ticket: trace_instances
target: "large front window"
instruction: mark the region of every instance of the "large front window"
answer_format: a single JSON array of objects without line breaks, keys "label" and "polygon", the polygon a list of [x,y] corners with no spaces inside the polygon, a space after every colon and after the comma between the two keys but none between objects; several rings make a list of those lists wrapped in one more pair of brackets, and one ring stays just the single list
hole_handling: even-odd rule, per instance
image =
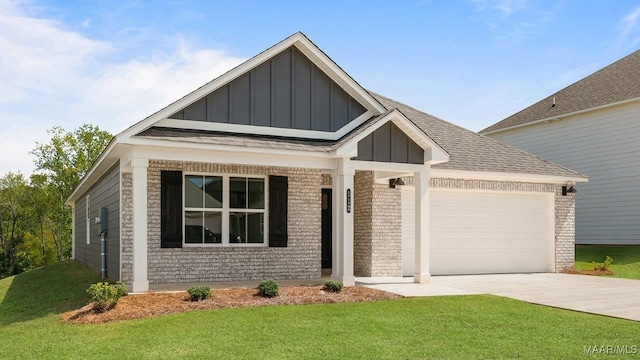
[{"label": "large front window", "polygon": [[[185,212],[185,219],[184,244],[261,244],[265,242],[264,236],[265,222],[265,178],[218,175],[214,176],[202,175],[186,175],[184,184]],[[224,234],[229,234],[225,238]]]}]

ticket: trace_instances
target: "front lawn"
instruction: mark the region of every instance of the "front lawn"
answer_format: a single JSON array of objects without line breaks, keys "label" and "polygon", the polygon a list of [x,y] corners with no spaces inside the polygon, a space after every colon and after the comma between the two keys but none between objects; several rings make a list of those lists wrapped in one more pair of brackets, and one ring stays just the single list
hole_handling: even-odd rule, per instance
[{"label": "front lawn", "polygon": [[579,270],[593,269],[593,261],[601,264],[608,255],[614,260],[610,267],[614,273],[613,277],[636,279],[640,279],[640,246],[636,245],[622,246],[583,245],[582,245],[576,245],[575,268]]},{"label": "front lawn", "polygon": [[[640,323],[539,306],[494,296],[470,296],[415,298],[363,303],[281,306],[199,311],[152,318],[96,325],[75,325],[63,323],[56,314],[84,300],[83,290],[97,277],[76,263],[70,262],[36,270],[37,277],[27,273],[0,281],[0,339],[0,359],[67,359],[244,358],[284,359],[333,358],[392,359],[425,358],[465,359],[484,358],[583,358],[585,346],[617,346],[632,351],[634,346],[640,346]],[[34,290],[51,295],[38,298],[44,308],[31,315],[34,303],[28,300]],[[27,280],[36,282],[40,288],[22,286],[14,287]],[[50,291],[50,287],[57,289],[66,286],[68,292]],[[5,299],[12,299],[9,307],[5,307]],[[24,301],[24,310],[20,304],[21,297]]]}]

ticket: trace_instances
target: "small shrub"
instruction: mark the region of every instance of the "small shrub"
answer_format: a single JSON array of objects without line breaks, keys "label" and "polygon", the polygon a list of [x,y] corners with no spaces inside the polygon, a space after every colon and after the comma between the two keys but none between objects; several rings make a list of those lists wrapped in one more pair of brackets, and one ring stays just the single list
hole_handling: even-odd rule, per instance
[{"label": "small shrub", "polygon": [[327,280],[324,285],[326,290],[330,291],[331,292],[338,293],[342,290],[343,286],[343,282],[336,280]]},{"label": "small shrub", "polygon": [[258,287],[260,295],[263,297],[273,297],[278,296],[279,288],[278,282],[272,279],[268,279],[270,280],[265,280],[260,283]]},{"label": "small shrub", "polygon": [[126,289],[124,284],[120,282],[113,284],[106,282],[99,282],[91,285],[86,291],[90,298],[90,300],[94,305],[95,310],[102,312],[113,308],[121,297],[126,295]]},{"label": "small shrub", "polygon": [[210,297],[211,297],[211,291],[210,287],[206,286],[192,286],[186,291],[190,294],[191,298],[191,301],[198,301],[206,299]]},{"label": "small shrub", "polygon": [[599,263],[595,263],[595,261],[592,262],[593,268],[595,270],[608,271],[610,267],[610,266],[613,262],[613,260],[611,257],[607,256],[606,257],[603,263],[601,264]]}]

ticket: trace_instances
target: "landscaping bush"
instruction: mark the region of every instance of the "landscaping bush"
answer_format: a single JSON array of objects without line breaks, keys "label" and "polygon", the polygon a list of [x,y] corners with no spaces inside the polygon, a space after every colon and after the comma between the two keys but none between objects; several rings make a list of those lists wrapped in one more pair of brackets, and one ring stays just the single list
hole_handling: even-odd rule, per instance
[{"label": "landscaping bush", "polygon": [[594,267],[594,270],[608,271],[610,267],[610,266],[613,262],[613,260],[611,257],[607,256],[606,257],[603,263],[602,264],[593,262],[592,263]]},{"label": "landscaping bush", "polygon": [[343,286],[343,282],[336,280],[327,280],[324,285],[326,290],[330,291],[331,292],[338,293],[342,290]]},{"label": "landscaping bush", "polygon": [[124,284],[120,282],[113,284],[106,282],[99,282],[89,286],[86,292],[89,296],[92,303],[94,303],[94,309],[101,312],[111,309],[116,306],[117,302],[121,297],[126,295],[126,289]]},{"label": "landscaping bush", "polygon": [[206,286],[191,286],[187,291],[190,295],[191,297],[191,301],[198,301],[206,299],[210,297],[211,295],[211,291],[210,287]]},{"label": "landscaping bush", "polygon": [[258,287],[260,295],[263,297],[274,297],[278,295],[279,287],[278,283],[274,280],[272,279],[268,279],[270,280],[265,280],[260,283]]}]

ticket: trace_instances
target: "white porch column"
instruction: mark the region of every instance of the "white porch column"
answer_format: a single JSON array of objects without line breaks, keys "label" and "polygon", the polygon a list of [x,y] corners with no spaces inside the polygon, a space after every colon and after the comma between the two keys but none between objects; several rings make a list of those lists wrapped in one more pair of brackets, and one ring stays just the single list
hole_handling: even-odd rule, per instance
[{"label": "white porch column", "polygon": [[353,214],[354,208],[354,181],[355,169],[348,165],[348,159],[340,159],[337,170],[332,174],[333,194],[333,234],[332,275],[332,279],[339,280],[346,286],[355,286],[354,267],[354,218]]},{"label": "white porch column", "polygon": [[148,221],[147,214],[147,170],[149,162],[148,159],[138,158],[131,159],[132,177],[132,202],[133,212],[132,216],[133,230],[133,271],[132,292],[141,292],[148,291],[149,287],[147,272],[147,225]]},{"label": "white porch column", "polygon": [[430,168],[424,165],[424,168],[417,172],[414,172],[415,188],[415,266],[414,283],[430,283],[431,279],[429,263],[429,258],[430,254],[429,247],[429,191],[428,193],[430,174]]}]

